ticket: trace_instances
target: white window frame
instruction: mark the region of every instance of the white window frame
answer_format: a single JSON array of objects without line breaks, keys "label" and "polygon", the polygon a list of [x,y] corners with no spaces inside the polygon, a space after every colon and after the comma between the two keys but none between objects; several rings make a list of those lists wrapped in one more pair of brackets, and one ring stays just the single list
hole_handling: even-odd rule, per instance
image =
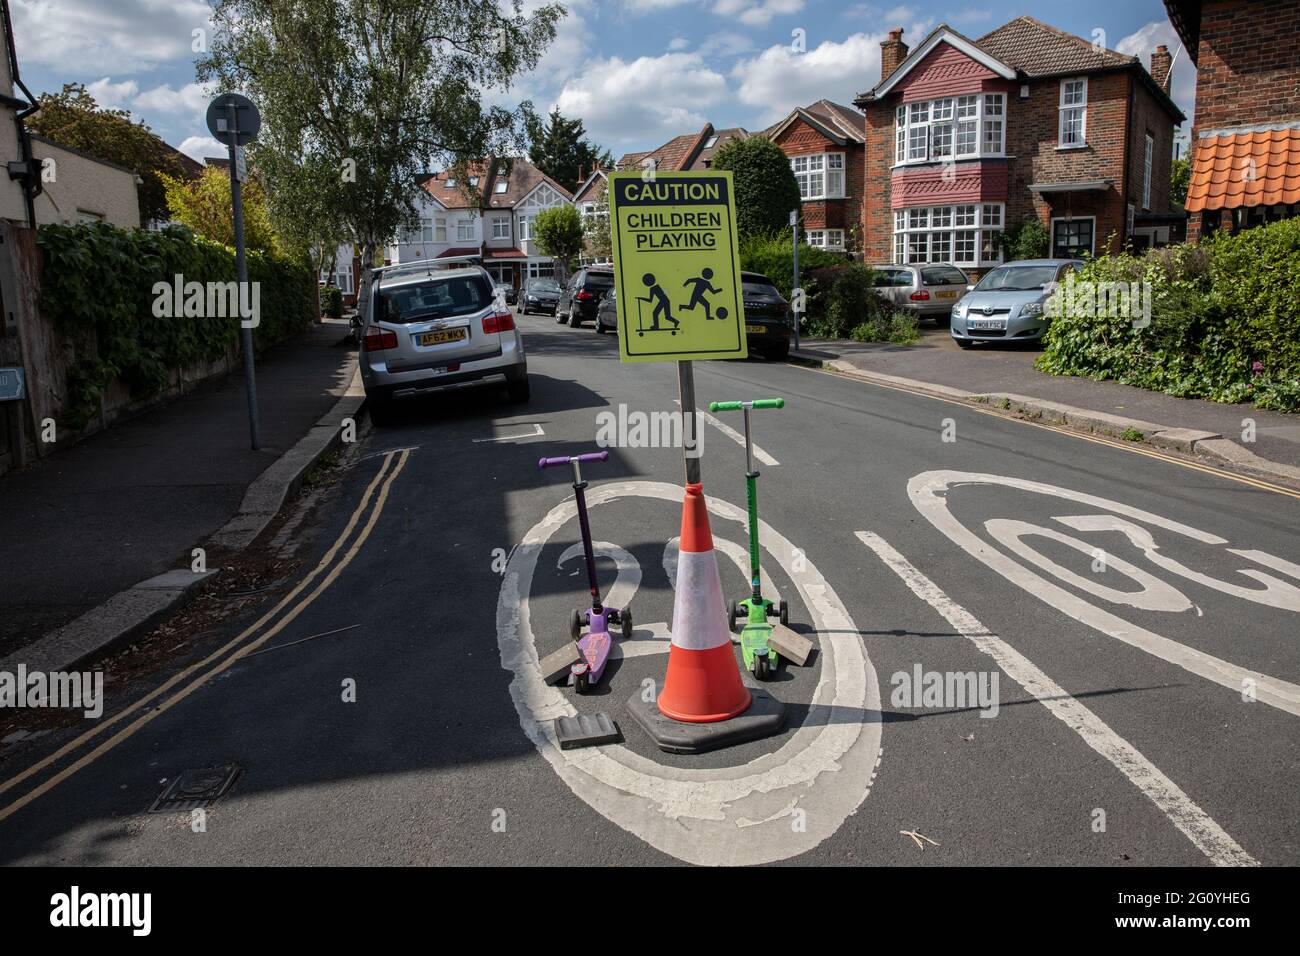
[{"label": "white window frame", "polygon": [[521,214],[518,217],[518,234],[520,242],[526,242],[531,241],[531,237],[532,216]]},{"label": "white window frame", "polygon": [[1095,254],[1096,250],[1096,215],[1088,216],[1054,217],[1049,220],[1049,255],[1056,259],[1056,233],[1058,224],[1063,224],[1088,220],[1092,222],[1090,253]]},{"label": "white window frame", "polygon": [[[990,267],[1003,262],[1003,254],[996,235],[1004,232],[1006,219],[1005,203],[960,203],[946,206],[920,206],[894,210],[894,262],[908,264],[948,263],[975,268]],[[971,254],[963,257],[957,253],[960,247],[970,247]],[[985,244],[993,246],[993,256],[985,255]]]},{"label": "white window frame", "polygon": [[511,238],[510,217],[494,217],[492,220],[492,240],[508,240]]},{"label": "white window frame", "polygon": [[476,221],[472,218],[467,219],[461,218],[456,221],[457,242],[473,242],[477,237]]},{"label": "white window frame", "polygon": [[1143,182],[1143,192],[1142,209],[1151,210],[1151,191],[1154,151],[1154,140],[1152,134],[1145,133],[1145,148]]},{"label": "white window frame", "polygon": [[[1067,77],[1060,81],[1058,105],[1058,149],[1068,149],[1083,148],[1087,146],[1087,125],[1088,77]],[[1079,123],[1078,140],[1067,142],[1066,137],[1067,120],[1078,114]],[[1068,90],[1072,84],[1081,84],[1078,100],[1067,103]]]},{"label": "white window frame", "polygon": [[1001,158],[1006,156],[1006,93],[978,93],[944,97],[900,105],[895,112],[895,166],[945,162],[968,159]]},{"label": "white window frame", "polygon": [[790,157],[791,168],[795,175],[803,202],[846,198],[846,167],[845,154],[841,152],[806,154]]},{"label": "white window frame", "polygon": [[845,230],[841,229],[828,229],[826,232],[826,249],[839,250],[844,249],[845,234]]}]

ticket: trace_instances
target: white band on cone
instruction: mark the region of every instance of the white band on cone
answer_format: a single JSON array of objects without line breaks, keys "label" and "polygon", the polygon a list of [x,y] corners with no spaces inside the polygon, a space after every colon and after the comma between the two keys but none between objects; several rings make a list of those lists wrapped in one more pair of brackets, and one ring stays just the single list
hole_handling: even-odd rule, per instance
[{"label": "white band on cone", "polygon": [[676,590],[671,642],[679,648],[698,651],[708,650],[731,642],[731,636],[727,626],[725,606],[715,552],[711,550],[704,552],[680,551],[678,556]]}]

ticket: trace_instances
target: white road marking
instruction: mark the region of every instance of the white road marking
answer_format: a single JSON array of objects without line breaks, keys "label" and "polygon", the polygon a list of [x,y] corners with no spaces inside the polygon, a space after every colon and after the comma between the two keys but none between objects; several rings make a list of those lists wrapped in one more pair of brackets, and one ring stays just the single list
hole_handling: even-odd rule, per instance
[{"label": "white road marking", "polygon": [[[820,634],[819,677],[807,716],[778,749],[741,766],[697,768],[661,764],[618,744],[562,752],[553,736],[552,719],[577,714],[564,692],[541,681],[529,599],[539,554],[550,539],[577,515],[575,503],[562,501],[526,533],[505,571],[496,612],[502,667],[512,673],[510,691],[524,732],[573,792],[600,814],[659,850],[687,862],[711,865],[749,865],[785,859],[812,849],[834,834],[868,796],[880,755],[880,698],[876,674],[852,619],[829,584],[805,557],[802,571],[793,572],[795,546],[765,523],[759,523],[766,551],[786,569]],[[589,509],[625,498],[649,498],[680,508],[682,488],[664,482],[634,481],[601,484],[588,495]],[[746,511],[719,499],[709,498],[710,516],[746,528]],[[797,830],[785,818],[794,805],[806,811],[805,827]]]},{"label": "white road marking", "polygon": [[518,434],[497,436],[488,438],[472,439],[473,443],[484,443],[513,441],[528,438],[542,436],[545,434],[539,423],[532,423],[530,427],[534,430]]},{"label": "white road marking", "polygon": [[909,480],[908,493],[915,507],[930,523],[970,555],[1038,599],[1094,629],[1239,694],[1253,681],[1256,700],[1300,717],[1300,686],[1248,669],[1187,646],[1140,627],[1086,601],[1013,560],[970,531],[949,511],[946,494],[955,485],[996,485],[1080,502],[1207,544],[1225,544],[1226,540],[1161,516],[1113,501],[1056,486],[1011,477],[943,470],[922,473]]},{"label": "white road marking", "polygon": [[1177,828],[1215,865],[1255,866],[1259,863],[1169,778],[1098,717],[1045,674],[1038,667],[996,635],[989,632],[973,615],[954,601],[879,535],[858,531],[857,537],[900,577],[909,588],[940,614],[951,626],[992,659],[1008,675],[1066,725],[1076,732],[1089,747],[1105,758],[1160,809]]},{"label": "white road marking", "polygon": [[[704,421],[712,425],[743,448],[745,444],[744,435],[723,422],[710,413],[702,409],[697,409],[697,415]],[[754,457],[763,464],[769,466],[778,466],[779,462],[754,442],[753,447]],[[674,400],[676,404],[680,405],[680,400]]]}]

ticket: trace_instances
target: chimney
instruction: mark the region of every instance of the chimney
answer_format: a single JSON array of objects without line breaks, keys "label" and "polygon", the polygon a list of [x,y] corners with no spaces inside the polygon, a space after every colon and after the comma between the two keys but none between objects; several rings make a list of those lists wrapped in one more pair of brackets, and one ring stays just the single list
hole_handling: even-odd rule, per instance
[{"label": "chimney", "polygon": [[895,28],[889,32],[889,39],[881,42],[881,78],[882,82],[890,77],[908,55],[908,47],[902,40],[903,28]]},{"label": "chimney", "polygon": [[1159,45],[1151,56],[1151,74],[1157,85],[1163,90],[1168,90],[1168,80],[1172,62],[1172,58],[1166,45]]}]

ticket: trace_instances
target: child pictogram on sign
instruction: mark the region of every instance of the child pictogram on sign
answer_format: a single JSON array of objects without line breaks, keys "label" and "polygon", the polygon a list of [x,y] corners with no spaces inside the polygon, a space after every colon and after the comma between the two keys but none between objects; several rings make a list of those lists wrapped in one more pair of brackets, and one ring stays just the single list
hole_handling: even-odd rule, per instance
[{"label": "child pictogram on sign", "polygon": [[[713,287],[711,283],[714,274],[712,269],[705,267],[699,277],[692,278],[683,283],[684,287],[690,287],[692,291],[690,302],[679,307],[682,311],[692,311],[700,305],[704,308],[706,321],[712,321],[715,317],[712,312],[711,306],[704,293],[720,294],[723,290]],[[717,317],[724,320],[727,316],[727,309],[719,308]]]},{"label": "child pictogram on sign", "polygon": [[[643,311],[638,304],[638,335],[644,335],[646,331],[668,331],[674,336],[681,323],[671,314],[671,305],[669,297],[659,284],[653,274],[648,273],[643,276],[642,282],[649,290],[649,296],[636,298],[638,303],[653,304],[652,323],[648,329],[645,325]],[[672,329],[665,329],[660,323],[660,317],[672,324]]]}]

